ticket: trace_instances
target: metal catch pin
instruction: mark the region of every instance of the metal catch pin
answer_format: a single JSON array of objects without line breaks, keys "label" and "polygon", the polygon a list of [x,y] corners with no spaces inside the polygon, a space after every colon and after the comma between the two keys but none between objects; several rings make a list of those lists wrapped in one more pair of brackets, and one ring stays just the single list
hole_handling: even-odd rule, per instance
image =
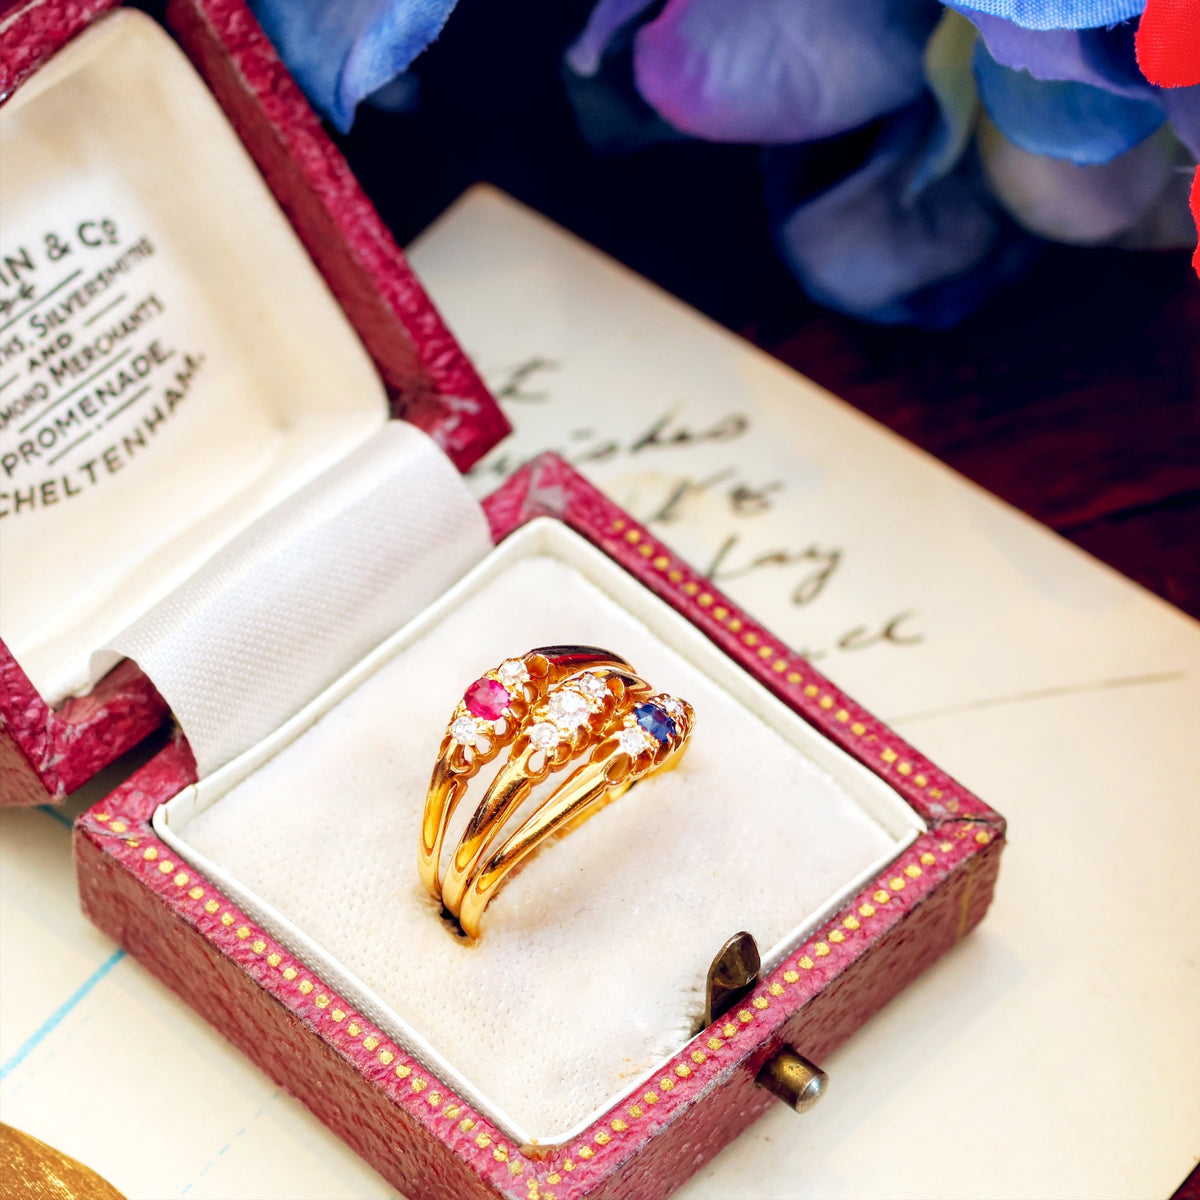
[{"label": "metal catch pin", "polygon": [[799,1113],[805,1113],[815,1106],[826,1091],[828,1080],[826,1073],[790,1048],[785,1046],[766,1064],[757,1077],[757,1083],[765,1088]]}]

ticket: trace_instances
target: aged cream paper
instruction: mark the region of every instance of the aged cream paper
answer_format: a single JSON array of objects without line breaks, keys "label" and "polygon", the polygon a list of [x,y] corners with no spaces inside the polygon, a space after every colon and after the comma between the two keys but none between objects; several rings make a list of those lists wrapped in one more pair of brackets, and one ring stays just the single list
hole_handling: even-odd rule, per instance
[{"label": "aged cream paper", "polygon": [[[1200,1156],[1200,898],[1194,861],[1200,841],[1200,773],[1194,741],[1200,715],[1200,627],[793,373],[494,191],[471,192],[416,243],[411,256],[438,304],[503,401],[518,430],[474,475],[480,495],[527,456],[555,447],[755,615],[1009,818],[1010,834],[995,904],[984,925],[880,1014],[826,1064],[833,1083],[822,1105],[802,1119],[779,1107],[685,1186],[686,1199],[830,1196],[1077,1197],[1169,1195]],[[384,1197],[390,1190],[338,1141],[76,913],[66,828],[46,811],[0,815],[0,1116],[96,1168],[131,1197]]]}]

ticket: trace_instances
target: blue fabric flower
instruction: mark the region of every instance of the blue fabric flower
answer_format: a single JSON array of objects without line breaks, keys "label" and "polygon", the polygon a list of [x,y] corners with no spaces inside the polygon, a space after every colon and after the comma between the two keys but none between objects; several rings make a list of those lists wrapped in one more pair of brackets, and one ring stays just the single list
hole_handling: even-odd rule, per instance
[{"label": "blue fabric flower", "polygon": [[591,77],[598,72],[603,56],[620,30],[649,7],[653,0],[600,0],[593,10],[583,31],[566,53],[566,60],[571,69],[578,75]]},{"label": "blue fabric flower", "polygon": [[885,122],[858,168],[813,197],[802,194],[808,165],[804,147],[777,151],[768,156],[768,205],[774,216],[776,238],[786,262],[811,296],[830,307],[881,323],[914,323],[930,327],[949,327],[999,287],[1024,273],[1037,245],[1012,227],[968,169],[959,169],[916,191],[911,176],[937,123],[930,104],[921,101]]},{"label": "blue fabric flower", "polygon": [[[633,71],[638,90],[655,111],[679,131],[712,141],[769,144],[800,142],[838,134],[908,104],[923,92],[922,49],[942,10],[936,0],[749,0],[734,5],[725,0],[669,0],[659,15],[638,30],[633,40]],[[646,7],[635,0],[606,0],[598,6],[582,36],[567,53],[567,64],[581,74],[594,73],[615,31]]]},{"label": "blue fabric flower", "polygon": [[1115,25],[1139,15],[1145,5],[1145,0],[946,0],[947,4],[969,15],[980,13],[1004,19],[1024,28],[1036,30],[1075,29],[1096,28]]},{"label": "blue fabric flower", "polygon": [[455,0],[329,0],[249,0],[252,10],[312,103],[343,133],[350,128],[357,105],[400,75],[439,34],[454,7]]},{"label": "blue fabric flower", "polygon": [[1099,29],[1029,30],[997,17],[975,13],[969,18],[978,29],[992,58],[1005,67],[1027,71],[1036,79],[1050,81],[1068,81],[1090,85],[1133,99],[1148,99],[1155,91],[1137,69],[1134,51],[1135,26],[1131,24]]},{"label": "blue fabric flower", "polygon": [[1194,160],[1200,161],[1200,85],[1190,87],[1162,89],[1159,94],[1173,133],[1187,149]]},{"label": "blue fabric flower", "polygon": [[1147,137],[1165,121],[1163,106],[1154,99],[1132,99],[1098,87],[1072,81],[1035,79],[1028,71],[1017,71],[998,64],[981,43],[975,49],[974,67],[982,103],[993,121],[1014,144],[1028,152],[1066,160],[1079,165],[1106,163]]},{"label": "blue fabric flower", "polygon": [[[1112,242],[1153,218],[1159,203],[1176,206],[1180,219],[1186,219],[1186,177],[1178,172],[1179,160],[1174,143],[1163,133],[1145,139],[1126,152],[1100,164],[1078,165],[1066,160],[1028,152],[1010,142],[995,127],[984,123],[979,134],[979,151],[993,193],[1027,230],[1052,240],[1081,245],[1097,245]],[[1175,224],[1175,246],[1192,236],[1184,224]]]}]

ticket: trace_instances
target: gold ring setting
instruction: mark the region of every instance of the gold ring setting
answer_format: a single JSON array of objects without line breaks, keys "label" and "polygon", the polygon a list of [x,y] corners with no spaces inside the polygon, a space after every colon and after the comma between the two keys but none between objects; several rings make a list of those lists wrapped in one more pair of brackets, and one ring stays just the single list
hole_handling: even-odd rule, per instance
[{"label": "gold ring setting", "polygon": [[[695,721],[691,706],[678,698],[655,692],[624,659],[598,647],[556,646],[535,649],[484,674],[467,688],[446,729],[427,793],[419,853],[420,880],[471,939],[478,938],[483,911],[510,875],[547,839],[570,831],[647,775],[675,766],[685,749]],[[480,769],[508,752],[484,792],[442,868],[447,826]],[[537,786],[569,767],[573,767],[530,812],[519,813]]]}]

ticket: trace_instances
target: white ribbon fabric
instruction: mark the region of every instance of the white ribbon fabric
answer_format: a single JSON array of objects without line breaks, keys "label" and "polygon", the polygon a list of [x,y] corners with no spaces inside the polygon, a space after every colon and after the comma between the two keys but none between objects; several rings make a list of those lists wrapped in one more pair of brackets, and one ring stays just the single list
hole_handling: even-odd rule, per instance
[{"label": "white ribbon fabric", "polygon": [[92,674],[101,675],[124,656],[134,659],[170,705],[193,750],[202,777],[258,743],[482,559],[491,546],[486,519],[456,469],[428,436],[401,421],[391,421],[346,459],[245,530],[182,585],[92,656]]}]

